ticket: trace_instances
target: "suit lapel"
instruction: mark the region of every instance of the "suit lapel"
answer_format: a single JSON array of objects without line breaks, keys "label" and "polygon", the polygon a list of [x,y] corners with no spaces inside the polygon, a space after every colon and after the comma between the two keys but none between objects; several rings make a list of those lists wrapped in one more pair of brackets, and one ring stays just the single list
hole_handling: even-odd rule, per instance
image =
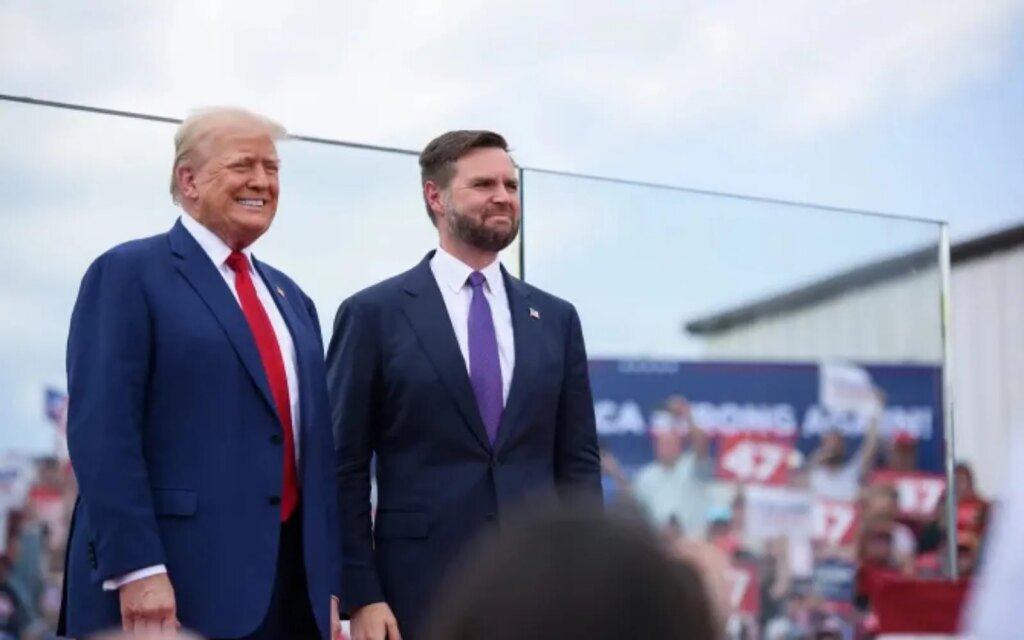
[{"label": "suit lapel", "polygon": [[515,362],[509,394],[502,417],[495,448],[499,450],[509,441],[517,427],[523,424],[521,417],[531,395],[532,384],[536,377],[535,373],[540,362],[539,350],[541,325],[539,318],[533,317],[529,303],[530,291],[522,282],[510,276],[503,268],[502,270],[512,318],[514,340]]},{"label": "suit lapel", "polygon": [[277,414],[261,359],[250,329],[239,304],[227,287],[223,278],[204,251],[179,221],[172,229],[169,235],[172,252],[175,256],[175,266],[206,304],[221,325],[247,371],[270,409]]},{"label": "suit lapel", "polygon": [[464,360],[454,332],[448,312],[429,265],[432,252],[408,274],[404,283],[404,289],[406,293],[403,309],[423,349],[442,382],[452,396],[470,429],[482,446],[489,450],[491,446],[479,412]]}]

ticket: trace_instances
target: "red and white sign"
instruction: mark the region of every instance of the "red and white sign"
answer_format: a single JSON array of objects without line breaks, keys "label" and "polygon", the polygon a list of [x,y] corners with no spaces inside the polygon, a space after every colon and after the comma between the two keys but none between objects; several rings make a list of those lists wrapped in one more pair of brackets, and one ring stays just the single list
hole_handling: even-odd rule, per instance
[{"label": "red and white sign", "polygon": [[856,505],[852,502],[821,499],[817,499],[812,509],[813,535],[816,540],[823,541],[826,545],[836,547],[849,545],[854,543],[859,521],[859,513]]},{"label": "red and white sign", "polygon": [[927,518],[933,515],[938,507],[946,485],[945,480],[942,475],[920,472],[877,471],[872,476],[872,484],[879,485],[894,485],[898,494],[898,505],[902,516],[913,518]]},{"label": "red and white sign", "polygon": [[728,577],[730,600],[730,607],[732,611],[755,616],[760,614],[760,593],[757,566],[748,563],[734,562],[729,570]]},{"label": "red and white sign", "polygon": [[787,462],[793,450],[792,442],[786,440],[748,434],[737,436],[730,436],[722,439],[720,453],[717,460],[717,477],[722,480],[750,484],[783,485],[788,482],[788,467]]}]

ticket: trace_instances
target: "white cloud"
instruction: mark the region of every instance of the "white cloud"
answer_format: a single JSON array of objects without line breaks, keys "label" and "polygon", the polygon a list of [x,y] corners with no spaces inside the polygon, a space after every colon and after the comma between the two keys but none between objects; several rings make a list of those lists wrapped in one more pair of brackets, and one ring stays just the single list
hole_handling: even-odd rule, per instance
[{"label": "white cloud", "polygon": [[713,3],[672,0],[639,0],[627,4],[528,0],[491,6],[467,1],[381,0],[370,3],[283,3],[276,0],[181,0],[168,3],[101,3],[97,12],[54,21],[58,6],[23,2],[0,6],[0,76],[43,97],[58,97],[178,115],[195,105],[222,102],[243,103],[277,116],[301,132],[371,142],[421,144],[441,127],[464,122],[494,122],[528,137],[530,129],[547,129],[546,146],[572,143],[550,125],[566,119],[602,123],[621,130],[684,132],[736,125],[780,135],[806,134],[848,127],[883,112],[913,109],[996,68],[1005,55],[1013,27],[1024,11],[1024,0],[776,1],[727,0]]},{"label": "white cloud", "polygon": [[[559,84],[628,120],[630,125],[647,130],[682,130],[747,121],[749,128],[773,130],[779,133],[812,133],[849,126],[886,110],[912,108],[993,68],[1007,49],[1014,19],[1020,18],[1024,4],[1018,0],[997,0],[981,3],[971,0],[875,2],[821,2],[814,0],[787,0],[763,3],[736,1],[709,3],[679,3],[667,7],[643,2],[630,4],[630,17],[611,15],[608,7],[596,7],[574,22],[568,50],[560,53],[555,68]],[[621,18],[610,35],[608,25]]]}]

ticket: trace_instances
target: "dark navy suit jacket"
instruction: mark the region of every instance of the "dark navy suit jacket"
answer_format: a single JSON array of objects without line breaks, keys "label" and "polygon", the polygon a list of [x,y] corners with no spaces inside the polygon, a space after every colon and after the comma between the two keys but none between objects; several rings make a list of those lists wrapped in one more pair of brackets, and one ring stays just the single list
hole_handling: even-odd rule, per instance
[{"label": "dark navy suit jacket", "polygon": [[[118,593],[102,591],[102,582],[151,565],[166,564],[182,625],[209,637],[238,637],[253,632],[264,618],[274,585],[281,522],[279,501],[283,474],[282,429],[254,339],[238,302],[206,253],[179,221],[168,233],[120,245],[96,259],[84,276],[71,321],[67,353],[69,394],[68,445],[80,492],[73,516],[67,555],[61,632],[78,637],[121,624]],[[300,394],[300,474],[303,541],[309,593],[320,630],[327,638],[330,596],[339,592],[337,505],[322,342],[314,304],[285,274],[254,260],[255,267],[274,296],[295,345]]]},{"label": "dark navy suit jacket", "polygon": [[[339,306],[327,360],[338,470],[339,507],[341,515],[342,607],[349,611],[366,604],[385,600],[395,612],[403,638],[415,637],[450,565],[474,534],[525,501],[564,498],[569,491],[600,501],[599,455],[585,348],[578,316],[572,305],[512,277],[503,270],[513,323],[515,362],[509,395],[495,445],[488,439],[447,309],[430,267],[431,253],[415,268],[354,295]],[[378,508],[372,528],[369,498],[371,458],[375,456]]]}]

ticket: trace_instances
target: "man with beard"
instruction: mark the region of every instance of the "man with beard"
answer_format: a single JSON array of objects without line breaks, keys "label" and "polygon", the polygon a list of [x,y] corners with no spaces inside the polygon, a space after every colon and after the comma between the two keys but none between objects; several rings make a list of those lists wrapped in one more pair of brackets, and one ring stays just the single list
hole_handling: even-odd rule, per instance
[{"label": "man with beard", "polygon": [[[489,131],[452,131],[432,140],[420,156],[422,187],[428,214],[439,234],[439,246],[412,269],[358,293],[341,303],[327,356],[342,518],[342,607],[351,617],[354,640],[411,639],[422,629],[431,599],[457,555],[475,535],[495,526],[509,510],[528,501],[566,500],[574,496],[600,501],[600,465],[586,355],[579,318],[572,305],[512,277],[499,263],[498,254],[516,238],[520,222],[519,178],[503,137]],[[375,455],[378,498],[375,520],[370,523],[370,464]]]}]

